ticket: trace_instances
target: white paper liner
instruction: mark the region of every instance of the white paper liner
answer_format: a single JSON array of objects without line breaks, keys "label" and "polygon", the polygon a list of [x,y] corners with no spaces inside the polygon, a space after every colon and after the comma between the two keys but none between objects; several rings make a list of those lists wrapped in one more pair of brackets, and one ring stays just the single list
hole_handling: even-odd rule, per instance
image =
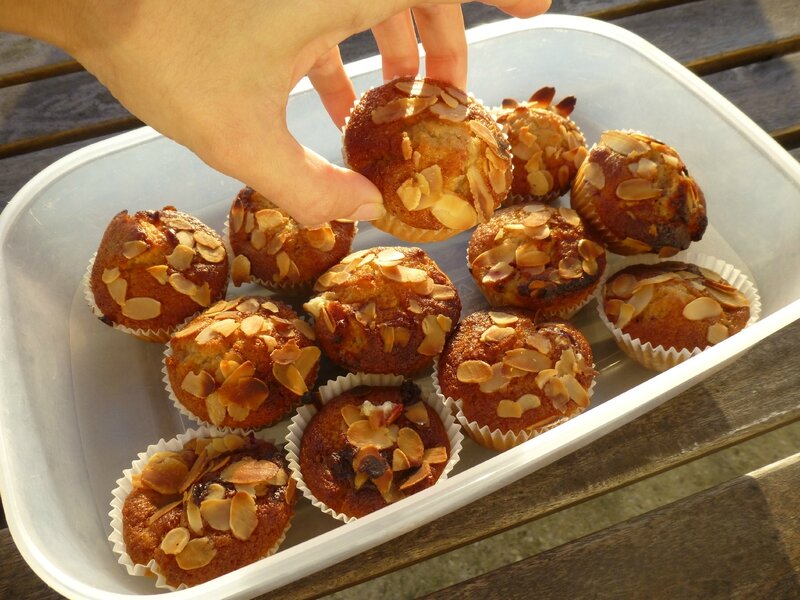
[{"label": "white paper liner", "polygon": [[[132,476],[141,473],[149,458],[157,452],[168,451],[180,451],[187,442],[195,438],[218,437],[232,433],[243,437],[252,432],[239,429],[219,429],[212,427],[201,427],[197,429],[191,429],[167,441],[162,438],[158,443],[148,446],[147,450],[138,454],[138,459],[133,461],[130,469],[123,470],[123,476],[116,481],[117,486],[112,492],[111,510],[108,514],[111,519],[112,532],[108,538],[112,545],[113,552],[119,555],[117,562],[125,567],[129,575],[142,576],[155,576],[155,587],[175,591],[188,588],[184,583],[177,587],[168,584],[164,575],[160,573],[158,565],[154,559],[145,565],[134,563],[128,553],[124,542],[122,512],[126,498],[133,489]],[[264,557],[274,554],[284,540],[291,525],[291,518],[283,533]],[[278,445],[276,441],[264,433],[254,432],[256,438]]]},{"label": "white paper liner", "polygon": [[[297,483],[297,487],[312,504],[323,512],[346,523],[356,520],[356,518],[336,511],[317,499],[305,483],[300,467],[299,460],[301,441],[305,428],[318,411],[312,404],[299,407],[289,426],[286,448],[289,467]],[[463,438],[460,428],[449,408],[438,401],[428,381],[415,381],[422,391],[421,398],[429,406],[435,410],[444,425],[450,441],[450,451],[448,460],[437,482],[446,479],[458,461],[462,446]],[[349,373],[330,381],[319,389],[320,398],[323,405],[348,390],[361,385],[374,386],[398,386],[406,379],[400,375]]]},{"label": "white paper liner", "polygon": [[[151,330],[153,329],[135,329],[108,321],[111,327],[116,330],[136,337],[143,340],[157,343],[166,341],[170,338],[171,334],[202,311],[202,309],[185,320],[169,330],[165,329]],[[84,295],[86,301],[95,316],[99,319],[106,319],[106,317],[96,304],[94,295],[91,288],[91,274],[96,256],[96,251],[92,256],[82,280]]]},{"label": "white paper liner", "polygon": [[[596,291],[597,301],[597,311],[601,320],[610,331],[621,350],[634,361],[651,370],[664,371],[702,352],[702,348],[685,349],[677,349],[673,347],[666,349],[661,345],[655,347],[649,342],[642,344],[640,340],[633,338],[610,322],[604,311],[602,296],[606,281],[614,273],[608,273]],[[621,262],[615,273],[632,264],[656,264],[660,262],[679,261],[696,265],[714,271],[744,295],[750,303],[750,317],[744,327],[750,326],[758,320],[761,310],[760,296],[754,283],[750,281],[744,273],[732,265],[720,259],[692,251],[683,251],[665,260],[653,255],[639,255],[628,257]]]},{"label": "white paper liner", "polygon": [[[477,443],[487,448],[500,451],[505,451],[543,433],[552,429],[584,412],[585,409],[579,407],[577,411],[571,415],[564,417],[533,431],[526,430],[518,432],[510,431],[503,432],[500,428],[492,430],[486,425],[482,426],[475,421],[470,421],[463,412],[463,400],[445,396],[440,386],[438,372],[438,358],[434,363],[432,379],[433,388],[440,401],[448,407],[469,436]],[[587,391],[590,405],[596,383],[595,377]]]},{"label": "white paper liner", "polygon": [[[317,276],[306,282],[301,282],[293,283],[288,281],[284,282],[279,282],[267,281],[257,277],[251,273],[250,278],[248,283],[254,283],[270,291],[277,292],[282,292],[288,295],[304,294],[310,291],[313,287]],[[222,236],[229,261],[229,266],[232,270],[232,263],[235,256],[230,239],[229,212],[224,221]],[[358,221],[353,221],[354,228],[353,241],[358,233]],[[352,239],[351,245],[345,257],[352,251]]]}]

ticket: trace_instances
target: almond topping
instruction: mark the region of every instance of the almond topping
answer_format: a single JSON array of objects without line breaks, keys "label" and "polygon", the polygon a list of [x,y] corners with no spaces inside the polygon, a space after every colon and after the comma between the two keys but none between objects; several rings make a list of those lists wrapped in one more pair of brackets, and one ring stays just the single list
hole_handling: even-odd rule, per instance
[{"label": "almond topping", "polygon": [[427,408],[423,401],[418,401],[418,402],[405,408],[405,415],[407,419],[416,424],[422,426],[429,426],[429,416]]},{"label": "almond topping", "polygon": [[584,272],[583,269],[583,262],[575,257],[565,257],[559,261],[558,270],[558,274],[565,279],[576,279],[582,277]]},{"label": "almond topping", "polygon": [[501,262],[491,267],[482,278],[482,282],[487,284],[501,281],[513,275],[514,269],[508,262]]},{"label": "almond topping", "polygon": [[157,452],[150,457],[141,474],[141,482],[149,488],[162,494],[175,494],[179,492],[181,485],[189,470],[187,466],[179,457],[177,453],[165,451]]},{"label": "almond topping", "polygon": [[401,471],[409,469],[411,465],[407,457],[402,450],[396,447],[393,451],[392,460],[392,470],[396,472],[397,471]]},{"label": "almond topping", "polygon": [[569,398],[579,406],[585,408],[589,403],[589,397],[586,390],[574,376],[570,375],[565,375],[562,379],[565,385]]},{"label": "almond topping", "polygon": [[217,393],[211,393],[205,400],[205,406],[209,416],[209,420],[216,426],[220,426],[226,417],[226,408],[221,402]]},{"label": "almond topping", "polygon": [[504,399],[499,402],[496,409],[497,416],[501,418],[521,418],[523,413],[522,407],[515,401]]},{"label": "almond topping", "polygon": [[120,277],[107,284],[107,288],[109,293],[112,298],[118,305],[123,306],[125,302],[128,284],[124,278]]},{"label": "almond topping", "polygon": [[426,98],[420,97],[400,98],[394,99],[372,111],[371,117],[374,124],[379,124],[391,122],[410,117],[420,113],[437,102],[437,96]]},{"label": "almond topping", "polygon": [[194,396],[201,398],[205,398],[215,390],[216,386],[214,379],[208,372],[200,369],[199,373],[188,372],[181,383],[181,389]]},{"label": "almond topping", "polygon": [[303,377],[297,367],[291,364],[285,365],[273,364],[273,374],[279,383],[295,394],[301,396],[306,393],[308,389]]},{"label": "almond topping", "polygon": [[230,515],[231,499],[207,498],[200,503],[200,512],[203,519],[211,528],[220,531],[228,531],[230,527]]},{"label": "almond topping", "polygon": [[354,405],[347,404],[342,407],[341,412],[342,417],[348,427],[357,421],[363,420],[365,418],[362,414],[360,408]]},{"label": "almond topping", "polygon": [[314,367],[318,364],[321,354],[321,352],[319,348],[315,346],[305,346],[300,351],[300,355],[293,364],[304,381],[311,372]]},{"label": "almond topping", "polygon": [[552,363],[549,357],[535,350],[524,348],[517,348],[512,350],[506,351],[502,362],[506,365],[523,371],[535,373],[552,367]]},{"label": "almond topping", "polygon": [[628,134],[621,131],[610,130],[605,132],[601,135],[600,142],[620,154],[627,156],[637,153],[641,154],[650,150],[650,146]]},{"label": "almond topping", "polygon": [[130,319],[139,320],[145,320],[157,318],[161,313],[161,303],[153,298],[145,297],[137,297],[126,300],[121,309],[122,314]]},{"label": "almond topping", "polygon": [[189,530],[183,527],[176,527],[168,532],[164,537],[160,545],[160,549],[166,554],[171,555],[175,555],[179,553],[184,549],[190,538],[190,534]]},{"label": "almond topping", "polygon": [[541,404],[540,398],[534,394],[525,394],[518,398],[516,402],[521,408],[523,412],[535,408],[539,407]]},{"label": "almond topping", "polygon": [[[452,325],[449,318],[439,315],[426,315],[422,322],[422,329],[425,336],[423,340],[417,348],[417,353],[427,356],[434,356],[440,353],[444,345],[446,337],[445,335],[450,329]],[[444,317],[444,319],[439,319],[439,317]]]},{"label": "almond topping", "polygon": [[191,539],[179,554],[176,555],[176,562],[181,569],[190,570],[204,567],[211,562],[216,554],[216,550],[213,541],[206,537]]},{"label": "almond topping", "polygon": [[288,220],[280,210],[267,208],[256,211],[254,215],[257,223],[258,230],[264,232],[279,228]]},{"label": "almond topping", "polygon": [[436,96],[442,93],[441,88],[431,83],[418,79],[406,80],[399,81],[394,84],[397,89],[411,96],[428,97]]},{"label": "almond topping", "polygon": [[578,250],[580,255],[585,259],[595,259],[605,254],[605,250],[602,246],[591,240],[584,238],[578,241]]},{"label": "almond topping", "polygon": [[243,334],[248,337],[251,337],[260,333],[265,320],[261,315],[255,314],[243,319],[240,323],[240,328]]},{"label": "almond topping", "polygon": [[521,268],[530,267],[537,267],[546,266],[550,260],[549,254],[538,249],[536,245],[532,243],[526,243],[517,247],[515,254],[516,265]]},{"label": "almond topping", "polygon": [[[115,280],[120,277],[120,271],[118,267],[104,269],[101,278],[102,282],[107,285],[111,283]],[[166,266],[160,265],[165,269],[166,269]],[[148,271],[153,268],[152,266]]]},{"label": "almond topping", "polygon": [[397,438],[397,447],[405,454],[411,465],[417,466],[421,463],[424,451],[424,445],[418,433],[412,428],[404,427],[399,430]]},{"label": "almond topping", "polygon": [[619,199],[626,201],[636,201],[650,199],[658,197],[661,193],[660,189],[652,186],[649,180],[638,178],[624,180],[616,187],[616,194]]},{"label": "almond topping", "polygon": [[500,390],[507,386],[510,379],[503,374],[503,363],[496,363],[492,365],[492,378],[479,384],[480,391],[484,393],[492,393]]},{"label": "almond topping", "polygon": [[612,280],[609,285],[609,289],[613,295],[622,298],[629,298],[632,294],[634,289],[638,282],[636,278],[632,275],[627,273],[623,273]]},{"label": "almond topping", "polygon": [[654,293],[654,285],[647,285],[642,287],[635,292],[627,302],[634,307],[633,317],[638,316],[651,301]]},{"label": "almond topping", "polygon": [[515,329],[511,327],[499,327],[495,325],[491,325],[481,334],[480,341],[485,342],[499,342],[515,334]]},{"label": "almond topping", "polygon": [[432,447],[434,448],[425,449],[422,460],[424,463],[437,464],[446,463],[449,457],[448,456],[447,448],[443,446]]},{"label": "almond topping", "polygon": [[729,337],[729,330],[724,324],[720,323],[715,323],[708,327],[707,337],[707,341],[711,344],[716,344],[721,342]]},{"label": "almond topping", "polygon": [[304,234],[310,245],[322,252],[329,252],[335,245],[336,240],[334,232],[332,228],[329,224],[325,224],[322,226],[317,228],[304,230]]},{"label": "almond topping", "polygon": [[622,303],[619,308],[619,315],[615,324],[619,329],[624,329],[624,327],[628,325],[633,317],[635,312],[635,308],[632,304],[626,303]]},{"label": "almond topping", "polygon": [[238,539],[244,541],[250,538],[258,524],[255,501],[247,492],[239,491],[231,499],[229,527],[233,535]]},{"label": "almond topping", "polygon": [[561,217],[565,222],[573,227],[578,227],[581,223],[580,217],[576,211],[570,208],[564,207],[563,206],[558,208],[558,212]]},{"label": "almond topping", "polygon": [[192,248],[179,243],[170,255],[166,256],[166,259],[170,266],[179,271],[186,270],[190,265],[195,255],[195,250]]},{"label": "almond topping", "polygon": [[700,297],[690,302],[684,307],[683,316],[690,321],[697,321],[718,316],[722,313],[722,306],[715,299],[708,297]]},{"label": "almond topping", "polygon": [[152,275],[161,285],[168,283],[168,265],[153,265],[145,270]]},{"label": "almond topping", "polygon": [[466,360],[458,365],[456,377],[460,381],[464,383],[481,383],[488,380],[492,377],[492,366],[481,360]]},{"label": "almond topping", "polygon": [[450,194],[446,194],[441,196],[437,202],[431,208],[431,213],[445,227],[456,230],[464,230],[468,229],[476,224],[478,219],[477,214],[472,206],[464,200],[458,196]]},{"label": "almond topping", "polygon": [[710,284],[706,289],[721,305],[730,308],[743,308],[749,306],[749,302],[745,295],[735,289],[732,293],[726,293],[716,289]]},{"label": "almond topping", "polygon": [[404,483],[399,486],[399,490],[405,490],[423,481],[431,475],[430,465],[424,461],[419,469],[407,479]]},{"label": "almond topping", "polygon": [[276,477],[281,469],[278,465],[271,461],[267,460],[258,460],[250,458],[245,458],[229,465],[224,469],[220,475],[222,479],[230,483],[237,484],[255,484],[267,482]]},{"label": "almond topping", "polygon": [[583,179],[597,189],[602,189],[605,185],[605,177],[602,168],[599,164],[592,162],[585,162],[582,173]]},{"label": "almond topping", "polygon": [[360,420],[351,424],[348,428],[346,436],[349,442],[358,448],[363,448],[368,446],[372,446],[379,449],[385,449],[393,446],[394,442],[390,436],[388,428],[384,426],[376,429],[372,428],[368,420]]},{"label": "almond topping", "polygon": [[251,265],[250,260],[244,255],[235,255],[231,269],[231,279],[235,286],[239,286],[250,281]]},{"label": "almond topping", "polygon": [[122,248],[122,254],[127,259],[132,259],[146,251],[148,248],[147,242],[140,240],[124,241]]},{"label": "almond topping", "polygon": [[468,107],[461,105],[455,107],[451,107],[443,103],[434,104],[429,110],[441,119],[456,122],[461,122],[466,119],[468,112]]},{"label": "almond topping", "polygon": [[540,211],[531,212],[520,222],[523,226],[535,229],[548,223],[551,215],[549,210],[538,210]]},{"label": "almond topping", "polygon": [[515,323],[519,320],[517,316],[507,313],[496,311],[490,311],[489,314],[490,318],[494,324],[503,327]]}]

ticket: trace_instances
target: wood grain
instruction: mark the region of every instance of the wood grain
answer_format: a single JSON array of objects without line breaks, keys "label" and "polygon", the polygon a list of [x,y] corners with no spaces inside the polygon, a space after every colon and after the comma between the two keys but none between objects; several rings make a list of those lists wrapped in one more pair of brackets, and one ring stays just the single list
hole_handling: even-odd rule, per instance
[{"label": "wood grain", "polygon": [[428,600],[499,597],[510,599],[539,597],[551,599],[595,598],[702,599],[760,598],[785,599],[800,597],[800,529],[797,525],[797,491],[800,487],[800,453],[762,469],[594,534],[427,596]]},{"label": "wood grain", "polygon": [[40,579],[35,575],[19,553],[15,546],[8,529],[1,529],[0,534],[0,564],[3,568],[0,572],[0,598],[11,600],[54,600],[63,597],[50,588]]},{"label": "wood grain", "polygon": [[608,434],[596,442],[527,477],[418,529],[367,551],[356,560],[346,561],[266,595],[262,598],[300,598],[315,597],[362,582],[569,507],[770,430],[800,419],[800,374],[794,361],[775,361],[776,357],[792,355],[800,330],[798,321],[758,344],[741,360],[640,418]]}]

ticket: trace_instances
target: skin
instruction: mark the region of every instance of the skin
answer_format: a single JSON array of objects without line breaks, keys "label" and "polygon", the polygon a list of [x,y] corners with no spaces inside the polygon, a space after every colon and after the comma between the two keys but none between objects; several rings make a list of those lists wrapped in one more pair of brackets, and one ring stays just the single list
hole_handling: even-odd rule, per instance
[{"label": "skin", "polygon": [[[341,127],[357,96],[342,64],[337,45],[352,34],[371,28],[381,52],[384,80],[419,73],[420,64],[415,27],[426,53],[426,75],[466,89],[467,47],[459,0],[383,0],[376,2],[337,0],[334,11],[329,0],[137,0],[25,0],[0,0],[0,29],[41,39],[65,50],[85,66],[133,114],[169,138],[193,150],[206,164],[259,190],[304,225],[312,226],[336,218],[375,220],[384,214],[380,191],[362,175],[334,165],[294,139],[286,126],[286,108],[289,92],[307,74],[335,124]],[[522,19],[539,14],[548,9],[550,0],[495,0],[486,2]]]}]

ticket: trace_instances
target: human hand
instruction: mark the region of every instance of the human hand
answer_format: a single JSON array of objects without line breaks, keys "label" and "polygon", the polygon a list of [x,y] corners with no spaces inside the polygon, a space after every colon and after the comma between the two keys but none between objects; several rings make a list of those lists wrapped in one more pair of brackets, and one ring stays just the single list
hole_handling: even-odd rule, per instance
[{"label": "human hand", "polygon": [[[308,148],[301,146],[288,131],[285,112],[290,91],[307,74],[337,126],[341,126],[357,96],[338,55],[338,44],[352,34],[372,28],[382,56],[384,80],[419,72],[419,56],[412,15],[426,53],[426,75],[466,88],[467,48],[459,0],[331,1],[315,0],[172,0],[111,1],[72,0],[59,3],[30,1],[23,4],[33,12],[37,25],[10,25],[11,29],[53,42],[68,51],[102,82],[128,110],[166,136],[190,148],[210,166],[257,189],[304,225],[315,225],[338,217],[372,221],[384,214],[380,192],[363,176],[332,164]],[[517,17],[528,17],[546,11],[551,0],[495,0],[487,2]],[[0,26],[8,26],[8,0],[0,0]],[[17,19],[24,11],[16,7]]]}]

